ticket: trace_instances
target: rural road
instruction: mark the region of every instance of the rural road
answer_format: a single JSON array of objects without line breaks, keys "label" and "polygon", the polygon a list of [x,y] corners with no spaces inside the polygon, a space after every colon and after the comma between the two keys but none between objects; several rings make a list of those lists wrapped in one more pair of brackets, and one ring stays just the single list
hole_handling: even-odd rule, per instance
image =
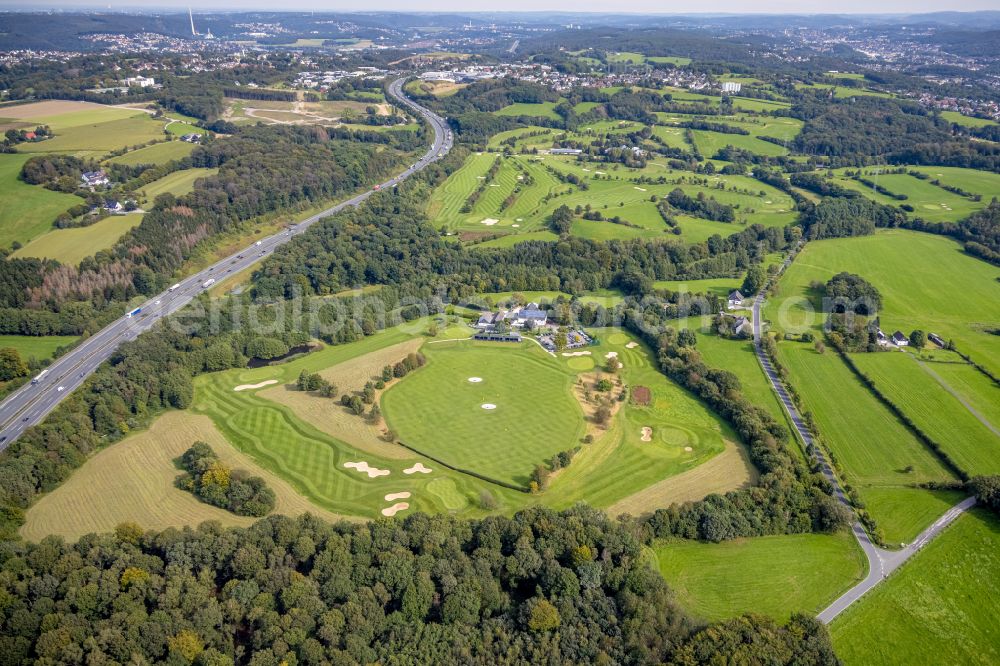
[{"label": "rural road", "polygon": [[[275,249],[323,218],[365,201],[375,190],[369,190],[309,217],[281,232],[262,239],[245,249],[218,261],[209,267],[181,281],[169,290],[150,298],[139,307],[142,313],[120,318],[85,340],[72,350],[55,361],[31,383],[27,384],[6,398],[0,405],[0,450],[5,449],[28,428],[37,424],[104,362],[123,343],[150,329],[164,317],[178,311],[217,281],[248,268],[271,254]],[[397,79],[389,85],[387,93],[427,121],[434,130],[434,140],[429,150],[414,164],[388,181],[379,185],[377,189],[392,187],[444,156],[452,148],[452,136],[445,119],[407,98],[402,91],[403,79]]]},{"label": "rural road", "polygon": [[[950,509],[933,524],[917,536],[912,543],[897,551],[886,550],[875,545],[858,519],[852,523],[851,530],[862,549],[868,562],[868,572],[865,578],[846,592],[818,614],[818,619],[825,624],[829,623],[839,614],[873,588],[911,557],[959,516],[975,504],[975,497],[969,497]],[[787,412],[793,425],[822,472],[834,490],[834,496],[854,513],[851,505],[822,448],[816,443],[769,358],[763,349],[761,307],[764,301],[765,287],[754,299],[752,309],[755,353],[776,394]],[[780,276],[792,261],[790,256],[784,261],[779,272],[772,280]]]}]

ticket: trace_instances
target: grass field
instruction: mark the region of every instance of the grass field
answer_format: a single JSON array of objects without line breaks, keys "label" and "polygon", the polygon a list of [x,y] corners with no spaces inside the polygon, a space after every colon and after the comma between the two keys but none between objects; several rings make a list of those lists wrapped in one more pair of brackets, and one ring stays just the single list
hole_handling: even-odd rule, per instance
[{"label": "grass field", "polygon": [[704,620],[715,621],[751,612],[762,613],[783,622],[794,612],[817,613],[851,585],[863,577],[866,567],[863,555],[854,539],[846,531],[832,535],[814,534],[785,535],[733,540],[717,544],[685,540],[668,540],[657,543],[654,547],[661,573],[672,589],[681,605]]},{"label": "grass field", "polygon": [[148,164],[164,164],[170,161],[183,158],[190,154],[197,145],[182,141],[160,142],[151,146],[139,149],[107,160],[108,163],[129,165]]},{"label": "grass field", "polygon": [[[327,347],[284,364],[251,370],[234,370],[196,378],[195,411],[209,416],[230,443],[279,475],[314,503],[337,513],[371,517],[384,507],[383,494],[406,490],[414,493],[410,508],[433,512],[454,511],[480,516],[479,491],[489,489],[505,513],[538,502],[561,509],[581,500],[603,508],[624,501],[637,514],[677,501],[736,488],[756,477],[737,445],[725,442],[733,435],[707,408],[666,379],[655,367],[649,350],[629,344],[633,339],[622,332],[596,331],[600,344],[590,347],[592,357],[551,357],[536,346],[521,348],[454,340],[469,335],[469,329],[450,326],[441,331],[433,344],[423,344],[430,364],[388,387],[381,400],[385,421],[405,441],[421,448],[408,433],[434,426],[433,455],[459,456],[480,474],[494,471],[521,482],[536,464],[556,452],[577,446],[584,431],[596,428],[594,443],[583,445],[570,467],[554,475],[548,489],[538,495],[526,495],[458,473],[403,450],[388,450],[386,442],[374,442],[365,425],[343,420],[318,398],[284,389],[304,370],[321,372],[349,390],[370,370],[424,338],[425,322],[381,332],[349,345]],[[593,380],[595,362],[614,350],[625,365],[620,375],[627,384],[649,386],[655,398],[650,408],[624,403],[606,431],[584,421],[583,412],[593,408],[573,386],[581,376]],[[391,474],[373,479],[342,466],[346,461],[364,461]],[[483,377],[484,397],[462,396],[469,376]],[[458,382],[456,394],[429,393],[424,383],[439,384],[449,378]],[[235,392],[232,387],[274,379],[279,384],[254,391]],[[403,475],[401,471],[419,460],[434,471],[430,474]],[[549,388],[526,386],[523,376],[546,381]],[[647,500],[638,505],[637,494],[659,483]],[[496,423],[456,420],[481,414]],[[642,442],[642,427],[654,429],[650,442]],[[479,406],[490,399],[499,408],[488,412]],[[509,420],[510,407],[520,409],[521,417]],[[420,423],[407,422],[408,412],[419,415]],[[500,380],[513,380],[513,386],[494,386]],[[678,480],[674,489],[662,486],[674,477]],[[444,422],[431,416],[445,409]],[[483,454],[491,452],[503,460],[489,460]],[[711,474],[698,476],[704,464]],[[455,405],[471,407],[465,415]],[[504,433],[500,420],[513,430]]]},{"label": "grass field", "polygon": [[994,664],[1000,661],[1000,627],[994,619],[1000,614],[1000,597],[992,583],[1000,578],[1000,519],[982,509],[976,509],[960,518],[891,577],[845,611],[830,627],[836,653],[848,666],[881,663],[934,664]]},{"label": "grass field", "polygon": [[[883,296],[882,329],[887,330],[921,328],[955,340],[961,348],[987,366],[999,360],[997,338],[982,331],[978,322],[995,320],[998,313],[996,271],[985,263],[962,254],[955,243],[939,236],[891,230],[868,237],[812,242],[797,257],[780,282],[778,295],[768,301],[764,315],[773,330],[799,332],[810,330],[819,333],[818,301],[808,286],[812,280],[826,281],[835,273],[844,270],[860,274],[876,286]],[[949,480],[953,475],[889,412],[834,353],[818,354],[810,345],[794,342],[779,343],[779,356],[789,370],[792,385],[800,392],[807,409],[814,413],[824,444],[834,453],[883,530],[888,543],[907,542],[958,498],[954,495],[906,487],[921,480]],[[921,267],[935,265],[934,279],[928,277]],[[965,390],[983,391],[983,383],[967,384]],[[983,396],[979,401],[988,403],[993,396]]]},{"label": "grass field", "polygon": [[[61,153],[82,156],[97,156],[110,151],[130,146],[142,145],[151,140],[163,137],[163,122],[152,118],[144,112],[114,108],[68,114],[51,118],[42,118],[38,121],[49,123],[57,136],[43,142],[22,144],[18,150],[28,153]],[[123,118],[122,111],[128,111]]]},{"label": "grass field", "polygon": [[[723,338],[711,332],[693,318],[677,321],[677,327],[688,325],[694,326],[698,334],[697,347],[706,363],[712,367],[725,369],[736,374],[740,380],[745,396],[756,405],[765,408],[772,416],[785,425],[793,432],[788,416],[774,392],[755,355],[752,340],[732,340]],[[794,453],[802,454],[801,450],[794,439],[789,439],[789,445]]]},{"label": "grass field", "polygon": [[[807,287],[812,280],[826,281],[837,272],[847,271],[859,274],[878,288],[882,295],[881,325],[884,331],[902,330],[906,333],[918,328],[954,340],[958,348],[995,374],[1000,376],[1000,337],[986,331],[1000,321],[1000,283],[996,279],[1000,273],[997,268],[963,253],[958,243],[944,237],[894,229],[865,237],[810,242],[782,278],[779,298],[769,301],[765,314],[776,330],[797,332],[820,324],[820,316],[808,314],[818,303]],[[929,266],[933,266],[933,275],[926,273]]]},{"label": "grass field", "polygon": [[275,513],[294,516],[307,512],[332,520],[338,517],[313,504],[291,488],[287,482],[233,448],[206,417],[186,412],[170,412],[159,418],[149,430],[132,436],[103,450],[91,458],[64,483],[55,490],[43,496],[27,513],[21,536],[34,541],[54,533],[72,541],[90,532],[110,532],[122,521],[135,521],[147,529],[162,530],[168,527],[195,526],[206,520],[215,520],[225,525],[248,526],[259,519],[243,517],[199,501],[194,495],[173,486],[180,471],[173,461],[196,441],[207,441],[223,461],[232,467],[264,478],[276,495]]},{"label": "grass field", "polygon": [[779,357],[790,372],[791,383],[801,394],[807,410],[812,412],[818,424],[822,440],[847,472],[849,483],[856,487],[883,531],[887,543],[908,542],[947,508],[931,491],[909,488],[911,484],[927,481],[951,481],[955,478],[944,466],[850,371],[844,362],[831,351],[821,355],[803,343],[792,342],[779,344]]},{"label": "grass field", "polygon": [[969,127],[982,127],[994,125],[997,123],[989,119],[967,116],[955,111],[942,111],[940,114],[941,118],[950,122]]},{"label": "grass field", "polygon": [[215,174],[219,170],[214,168],[192,168],[174,172],[148,184],[139,191],[144,200],[150,203],[160,194],[169,193],[179,196],[189,193],[194,189],[195,181]]},{"label": "grass field", "polygon": [[787,154],[788,150],[783,146],[761,140],[757,137],[737,134],[727,134],[705,130],[693,130],[694,141],[700,153],[707,158],[714,157],[718,151],[730,145],[757,154],[765,156],[778,156]]},{"label": "grass field", "polygon": [[[930,437],[941,445],[955,463],[969,475],[1000,474],[1000,423],[993,423],[983,414],[976,415],[950,391],[958,392],[935,370],[944,363],[919,361],[912,353],[853,354],[853,362],[901,409]],[[986,395],[995,404],[1000,402],[1000,389],[993,385]],[[956,355],[954,362],[965,364]]]},{"label": "grass field", "polygon": [[11,335],[0,335],[0,348],[15,348],[24,360],[34,358],[41,361],[52,357],[57,348],[72,344],[77,340],[77,336],[33,336]]},{"label": "grass field", "polygon": [[112,247],[116,241],[131,229],[140,224],[143,217],[141,214],[113,215],[85,227],[62,229],[54,229],[40,236],[14,253],[14,257],[34,257],[55,259],[66,265],[77,265],[86,257],[94,255],[98,251]]},{"label": "grass field", "polygon": [[[426,348],[428,366],[386,392],[382,402],[386,419],[404,443],[459,468],[470,469],[494,478],[526,487],[533,468],[558,452],[572,448],[583,434],[584,424],[580,407],[569,393],[572,377],[535,344],[526,342],[521,350],[488,343],[456,343]],[[468,377],[481,377],[482,383],[469,383]],[[495,410],[482,409],[482,404],[495,404]]]},{"label": "grass field", "polygon": [[[713,176],[705,183],[692,184],[683,174],[672,173],[662,164],[653,163],[642,171],[551,156],[502,158],[500,169],[469,212],[461,211],[470,194],[481,185],[486,174],[498,156],[492,153],[471,154],[465,164],[436,189],[429,201],[427,210],[433,226],[461,232],[521,234],[547,230],[548,217],[560,205],[574,207],[589,205],[609,217],[618,216],[632,225],[577,220],[570,231],[576,235],[598,240],[635,238],[674,239],[651,200],[652,195],[665,196],[676,186],[693,196],[702,193],[724,203],[739,207],[737,223],[732,224],[678,216],[683,241],[700,243],[716,233],[724,236],[741,231],[743,222],[781,227],[795,220],[794,206],[789,196],[751,179],[740,176]],[[571,174],[586,181],[589,187],[583,190],[560,181],[549,169],[562,174]],[[639,175],[666,176],[667,184],[638,184],[631,179]],[[518,241],[506,237],[490,244],[506,246]],[[551,142],[553,136],[534,137]],[[507,137],[520,137],[524,134],[507,133]],[[503,204],[511,196],[513,203]]]},{"label": "grass field", "polygon": [[24,243],[49,231],[55,218],[61,213],[73,206],[83,203],[82,199],[74,195],[54,192],[39,186],[35,186],[24,183],[19,178],[22,166],[31,156],[23,154],[1,154],[0,159],[0,246],[9,247],[13,241]]},{"label": "grass field", "polygon": [[898,195],[904,195],[908,198],[903,201],[878,193],[868,186],[853,179],[841,176],[834,179],[837,184],[884,204],[895,207],[905,204],[912,206],[914,210],[911,215],[933,222],[962,220],[970,214],[985,207],[993,196],[988,193],[990,187],[1000,186],[1000,176],[992,173],[977,177],[972,174],[984,173],[964,169],[949,172],[947,179],[937,175],[945,173],[936,167],[918,169],[943,182],[983,196],[982,200],[978,201],[950,192],[934,184],[929,180],[922,180],[908,174],[892,174],[880,173],[872,169],[864,170],[864,177]]},{"label": "grass field", "polygon": [[549,102],[542,102],[540,103],[515,103],[505,107],[495,112],[495,115],[502,116],[525,116],[542,117],[557,120],[561,118],[554,110],[557,103]]}]

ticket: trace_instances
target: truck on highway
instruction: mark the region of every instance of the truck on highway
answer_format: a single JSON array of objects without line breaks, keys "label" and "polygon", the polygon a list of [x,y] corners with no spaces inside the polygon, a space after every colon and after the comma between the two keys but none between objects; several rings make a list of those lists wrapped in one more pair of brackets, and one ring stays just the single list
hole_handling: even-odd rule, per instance
[{"label": "truck on highway", "polygon": [[34,385],[38,384],[43,378],[47,374],[48,370],[46,369],[40,372],[36,377],[31,380],[31,384]]},{"label": "truck on highway", "polygon": [[209,279],[202,284],[202,288],[206,289],[211,286],[215,283],[215,279]]},{"label": "truck on highway", "polygon": [[171,292],[175,291],[177,289],[181,286],[180,283],[177,283],[169,288],[168,291]]},{"label": "truck on highway", "polygon": [[136,316],[141,313],[142,309],[141,308],[137,308],[127,314],[125,318],[132,318]]}]

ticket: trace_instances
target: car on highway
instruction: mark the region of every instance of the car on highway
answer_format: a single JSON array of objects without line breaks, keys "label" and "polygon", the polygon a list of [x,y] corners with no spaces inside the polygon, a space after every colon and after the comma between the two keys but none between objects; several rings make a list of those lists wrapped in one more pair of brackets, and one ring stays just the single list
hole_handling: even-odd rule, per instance
[{"label": "car on highway", "polygon": [[57,389],[58,392],[63,392],[65,389],[65,387],[63,386],[59,386]]}]

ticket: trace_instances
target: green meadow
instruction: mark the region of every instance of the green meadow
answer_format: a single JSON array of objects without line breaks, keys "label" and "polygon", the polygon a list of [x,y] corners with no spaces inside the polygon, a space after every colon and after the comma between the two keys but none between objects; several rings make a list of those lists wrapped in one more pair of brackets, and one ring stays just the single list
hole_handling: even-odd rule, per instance
[{"label": "green meadow", "polygon": [[19,150],[30,153],[67,153],[83,157],[94,156],[130,146],[140,145],[163,137],[163,121],[153,119],[148,114],[130,109],[125,117],[121,117],[121,109],[102,109],[95,111],[86,111],[48,118],[41,118],[36,121],[40,124],[49,123],[56,136],[46,141],[24,144]]},{"label": "green meadow", "polygon": [[59,347],[65,347],[75,342],[78,338],[74,336],[33,336],[11,335],[0,335],[0,348],[15,348],[24,360],[32,358],[41,361],[51,358]]},{"label": "green meadow", "polygon": [[560,119],[559,115],[554,112],[557,103],[549,102],[543,102],[539,103],[515,103],[505,107],[495,112],[495,115],[502,116],[526,116],[541,117],[556,120]]},{"label": "green meadow", "polygon": [[[959,468],[971,475],[1000,474],[1000,423],[993,423],[973,406],[936,371],[943,363],[919,361],[912,353],[865,353],[852,355],[853,360],[860,370],[873,380],[880,390],[933,440],[939,444]],[[994,385],[991,389],[982,389],[994,402],[1000,398],[1000,389]],[[952,362],[964,364],[956,355]]]},{"label": "green meadow", "polygon": [[846,589],[862,578],[866,570],[864,557],[853,537],[847,531],[831,535],[819,534],[780,535],[728,541],[717,544],[686,540],[665,540],[654,545],[659,570],[682,606],[706,621],[721,620],[747,613],[762,613],[783,622],[796,612],[815,614],[824,608]]},{"label": "green meadow", "polygon": [[83,203],[82,199],[74,195],[51,191],[40,186],[29,185],[20,180],[19,176],[24,162],[31,157],[26,154],[1,154],[0,159],[0,245],[7,247],[15,241],[25,243],[44,234],[50,230],[56,217],[73,206]]},{"label": "green meadow", "polygon": [[115,242],[130,230],[141,223],[143,213],[123,215],[111,215],[89,226],[63,229],[54,229],[32,241],[14,253],[14,257],[34,257],[54,259],[64,264],[76,266],[85,258],[105,249],[111,248]]},{"label": "green meadow", "polygon": [[181,141],[158,142],[151,146],[128,152],[122,155],[108,159],[107,163],[131,165],[150,164],[159,165],[188,156],[197,145]]},{"label": "green meadow", "polygon": [[[777,295],[768,301],[764,315],[773,331],[798,333],[809,329],[819,334],[818,296],[808,287],[812,281],[824,282],[837,272],[846,270],[863,276],[878,288],[883,296],[882,327],[885,331],[923,329],[955,340],[958,347],[988,367],[996,365],[1000,343],[979,327],[978,322],[996,319],[1000,289],[995,270],[987,264],[963,254],[955,242],[938,236],[895,230],[859,238],[828,240],[809,243],[789,268],[779,284]],[[941,462],[892,415],[831,350],[819,355],[811,345],[797,342],[780,342],[779,356],[790,372],[790,380],[817,421],[823,443],[832,452],[882,528],[888,543],[907,542],[958,498],[952,493],[935,493],[908,486],[923,481],[954,479]],[[969,449],[970,445],[951,443],[956,453]],[[915,398],[907,398],[908,411],[916,411]],[[928,278],[926,266],[935,266],[933,279]],[[893,376],[890,384],[905,385],[905,381]],[[982,396],[978,401],[987,403],[993,395]],[[981,383],[974,385],[976,393],[984,390]]]},{"label": "green meadow", "polygon": [[150,204],[160,194],[168,193],[181,196],[190,192],[194,189],[195,182],[199,179],[214,175],[219,170],[214,168],[191,168],[174,172],[150,183],[139,190],[141,196]]},{"label": "green meadow", "polygon": [[846,271],[859,274],[874,285],[882,295],[881,328],[889,333],[898,329],[908,334],[915,328],[934,333],[946,340],[953,339],[958,349],[989,369],[994,375],[1000,375],[1000,337],[989,333],[983,323],[1000,321],[1000,271],[985,262],[966,255],[956,241],[940,236],[902,230],[882,230],[871,236],[810,242],[789,268],[781,282],[779,298],[769,301],[765,314],[776,330],[796,332],[821,323],[819,314],[812,314],[820,303],[808,288],[811,281],[825,282],[837,272]]},{"label": "green meadow", "polygon": [[959,518],[900,569],[835,619],[830,628],[834,647],[839,658],[848,666],[880,663],[935,664],[994,664],[1000,661],[1000,627],[995,620],[1000,613],[1000,598],[993,583],[1000,578],[1000,519],[983,509],[976,509]]}]

